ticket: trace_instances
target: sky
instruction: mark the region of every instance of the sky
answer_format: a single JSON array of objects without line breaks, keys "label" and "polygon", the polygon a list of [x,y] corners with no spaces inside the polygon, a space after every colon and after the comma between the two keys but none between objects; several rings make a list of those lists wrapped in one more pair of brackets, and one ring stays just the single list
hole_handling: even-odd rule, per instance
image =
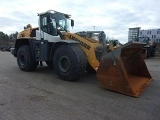
[{"label": "sky", "polygon": [[122,43],[126,43],[128,40],[128,29],[134,27],[141,27],[141,29],[155,29],[159,28],[160,16],[160,0],[103,0],[0,0],[0,31],[9,34],[22,31],[25,26],[30,23],[33,27],[38,27],[38,18],[37,13],[44,12],[48,10],[54,10],[72,15],[72,19],[75,21],[75,25],[71,32],[86,31],[96,30],[99,31],[104,31],[106,34],[106,36],[112,39],[118,39]]}]

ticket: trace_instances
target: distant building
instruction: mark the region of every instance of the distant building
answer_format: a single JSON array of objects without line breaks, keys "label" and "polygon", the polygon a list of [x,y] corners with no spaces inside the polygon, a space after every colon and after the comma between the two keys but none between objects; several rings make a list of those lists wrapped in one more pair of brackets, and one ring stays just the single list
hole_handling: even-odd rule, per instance
[{"label": "distant building", "polygon": [[160,29],[155,29],[141,30],[141,28],[140,27],[137,27],[133,28],[129,28],[128,37],[128,41],[137,41],[139,37],[149,37],[149,39],[155,41],[156,43],[160,42]]},{"label": "distant building", "polygon": [[139,33],[141,28],[139,27],[135,27],[137,28],[129,28],[128,37],[128,41],[137,41],[139,36]]},{"label": "distant building", "polygon": [[150,39],[151,40],[152,40],[158,43],[159,41],[160,43],[160,29],[151,29],[147,30],[140,30],[139,35],[139,37],[149,37]]}]

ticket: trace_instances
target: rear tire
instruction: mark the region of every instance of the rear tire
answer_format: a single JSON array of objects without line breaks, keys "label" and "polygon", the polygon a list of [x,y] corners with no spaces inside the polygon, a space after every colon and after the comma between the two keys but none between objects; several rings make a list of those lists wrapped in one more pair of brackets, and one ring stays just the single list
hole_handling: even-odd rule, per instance
[{"label": "rear tire", "polygon": [[17,53],[17,63],[19,67],[22,71],[32,71],[36,69],[37,68],[37,64],[34,60],[32,56],[31,51],[29,45],[24,45],[20,47]]},{"label": "rear tire", "polygon": [[73,45],[68,44],[67,45],[63,45],[59,47],[56,51],[54,55],[54,69],[59,78],[63,80],[70,81],[76,80],[78,78],[85,72],[86,66],[86,58],[85,54],[79,46],[80,45],[71,44]]}]

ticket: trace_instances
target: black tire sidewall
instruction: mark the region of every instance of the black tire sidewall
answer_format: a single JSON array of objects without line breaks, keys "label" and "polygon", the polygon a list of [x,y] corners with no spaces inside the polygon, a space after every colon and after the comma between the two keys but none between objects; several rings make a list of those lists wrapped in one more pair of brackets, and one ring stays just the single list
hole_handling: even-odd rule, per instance
[{"label": "black tire sidewall", "polygon": [[[24,71],[31,71],[35,69],[36,69],[37,65],[36,66],[36,61],[35,63],[31,55],[30,47],[28,45],[24,45],[20,47],[17,53],[17,63],[20,69]],[[22,64],[21,63],[21,57],[23,54],[25,61],[26,61],[24,65]]]},{"label": "black tire sidewall", "polygon": [[[78,59],[76,55],[72,49],[68,46],[66,45],[64,45],[60,47],[55,54],[54,61],[54,67],[56,72],[60,78],[64,80],[65,79],[66,79],[65,77],[71,77],[69,78],[68,79],[72,78],[73,77],[76,70],[76,67],[78,63],[77,64]],[[64,72],[60,69],[59,64],[60,58],[63,56],[68,57],[70,61],[70,67],[68,71],[66,72]]]},{"label": "black tire sidewall", "polygon": [[51,69],[53,69],[53,60],[49,61],[46,61],[47,66]]},{"label": "black tire sidewall", "polygon": [[[23,46],[19,48],[17,55],[17,61],[18,65],[21,69],[25,69],[28,65],[28,55],[27,51],[24,46]],[[26,62],[26,64],[22,65],[21,62],[21,56],[23,55]]]}]

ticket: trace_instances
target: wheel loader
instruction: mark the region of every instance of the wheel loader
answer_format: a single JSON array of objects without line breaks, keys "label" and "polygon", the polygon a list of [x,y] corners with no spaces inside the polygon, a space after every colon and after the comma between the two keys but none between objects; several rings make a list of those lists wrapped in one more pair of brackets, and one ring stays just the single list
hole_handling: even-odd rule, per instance
[{"label": "wheel loader", "polygon": [[108,50],[109,48],[106,44],[106,34],[102,31],[83,31],[75,33],[70,33],[69,28],[74,26],[74,21],[70,15],[53,10],[49,10],[38,14],[39,20],[39,27],[33,29],[31,25],[26,26],[23,31],[19,33],[15,42],[15,47],[11,48],[11,52],[17,59],[17,63],[19,67],[22,71],[32,71],[36,69],[37,65],[41,65],[45,61],[49,67],[53,69],[60,79],[68,81],[72,81],[77,79],[82,76],[84,72],[95,72],[98,80],[101,85],[105,88],[109,90],[121,93],[127,95],[135,97],[139,97],[144,90],[151,84],[152,78],[150,74],[142,57],[141,53],[142,49],[145,44],[141,43],[128,43],[114,50]]}]

